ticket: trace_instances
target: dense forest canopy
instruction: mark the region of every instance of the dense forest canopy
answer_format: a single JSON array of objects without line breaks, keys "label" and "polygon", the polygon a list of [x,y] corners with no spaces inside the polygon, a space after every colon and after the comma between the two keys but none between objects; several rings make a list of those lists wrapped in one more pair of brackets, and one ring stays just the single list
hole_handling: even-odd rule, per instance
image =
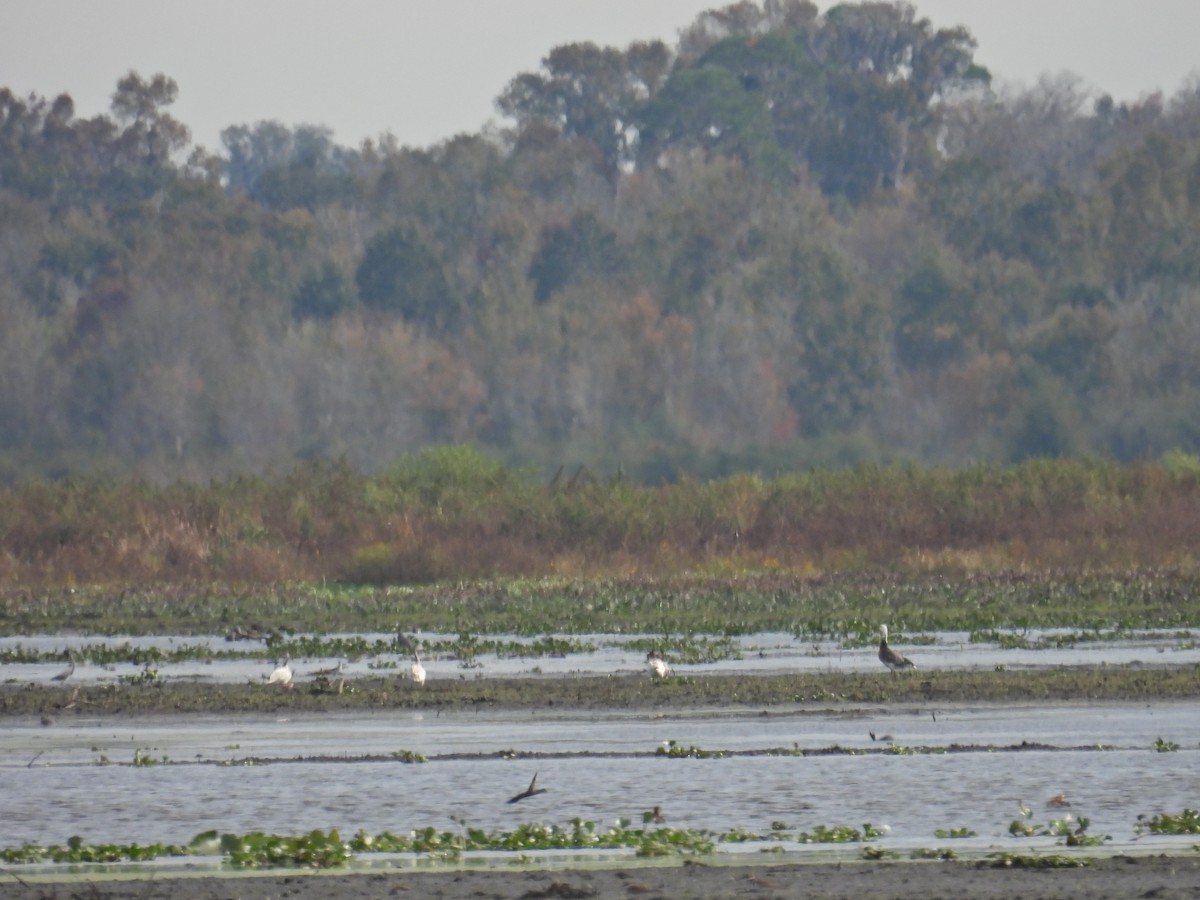
[{"label": "dense forest canopy", "polygon": [[97,473],[162,481],[291,469],[300,460],[335,459],[369,472],[424,446],[471,442],[502,460],[554,470],[563,463],[650,480],[904,458],[939,464],[1082,454],[1131,460],[1200,449],[1200,84],[1128,105],[1091,95],[1065,74],[1012,93],[995,91],[966,28],[936,29],[908,3],[866,2],[819,10],[807,0],[749,0],[699,16],[675,45],[642,41],[622,49],[583,43],[552,48],[537,71],[517,74],[496,98],[506,126],[424,148],[401,147],[387,136],[354,149],[335,145],[327,128],[263,122],[228,127],[218,152],[192,145],[187,127],[169,113],[179,88],[169,76],[131,73],[116,85],[110,116],[77,119],[71,97],[0,97],[0,481]]}]

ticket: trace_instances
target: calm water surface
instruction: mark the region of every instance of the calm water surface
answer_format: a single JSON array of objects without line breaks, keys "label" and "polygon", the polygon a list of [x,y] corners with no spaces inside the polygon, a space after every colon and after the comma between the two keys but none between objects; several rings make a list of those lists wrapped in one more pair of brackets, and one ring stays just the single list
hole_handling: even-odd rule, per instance
[{"label": "calm water surface", "polygon": [[[1034,809],[1033,822],[1046,823],[1064,813],[1044,806],[1049,797],[1064,792],[1072,814],[1090,817],[1092,834],[1112,834],[1115,846],[1133,843],[1137,816],[1200,806],[1200,703],[1177,703],[983,707],[778,709],[762,714],[718,710],[680,715],[421,714],[409,712],[269,718],[231,717],[65,720],[52,727],[18,721],[1,731],[0,846],[63,842],[76,833],[93,842],[185,842],[206,829],[297,834],[314,828],[404,833],[419,827],[509,829],[531,820],[565,825],[576,815],[605,826],[661,804],[672,827],[767,832],[776,821],[795,831],[821,825],[890,826],[880,845],[899,848],[941,845],[934,830],[969,826],[979,837],[954,847],[999,845],[1013,850],[1052,845],[1053,839],[1017,840],[1007,834],[1021,800]],[[718,759],[669,759],[652,755],[664,741],[711,750],[856,748],[878,750],[888,743],[870,740],[871,730],[903,746],[980,748],[975,752],[903,755],[735,756]],[[527,785],[535,770],[547,792],[513,806],[504,801]],[[616,754],[527,759],[499,758],[504,751]],[[405,764],[389,755],[404,749],[431,757],[425,764]],[[137,750],[172,763],[141,768],[130,765]],[[266,765],[216,766],[206,761],[272,758]],[[1179,743],[1177,752],[1154,752],[1158,737]],[[1008,751],[1025,740],[1053,749]]]}]

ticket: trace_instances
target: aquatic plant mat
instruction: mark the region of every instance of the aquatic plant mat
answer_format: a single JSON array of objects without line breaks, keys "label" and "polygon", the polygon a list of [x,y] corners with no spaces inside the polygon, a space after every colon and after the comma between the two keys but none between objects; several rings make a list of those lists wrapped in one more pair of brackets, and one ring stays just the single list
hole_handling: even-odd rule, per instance
[{"label": "aquatic plant mat", "polygon": [[358,899],[399,897],[609,898],[650,897],[764,897],[779,898],[854,897],[858,900],[903,896],[995,898],[1059,896],[1116,897],[1148,896],[1167,897],[1194,896],[1200,889],[1200,854],[1169,855],[1149,854],[1080,857],[1086,864],[1038,865],[1039,856],[930,861],[863,861],[850,851],[788,862],[734,859],[622,861],[549,867],[530,863],[420,869],[412,866],[355,872],[186,873],[148,870],[134,877],[127,873],[0,874],[0,900],[35,897],[85,897],[97,900],[169,898],[196,900],[233,896],[248,900],[287,897],[291,900],[323,900],[330,897]]}]

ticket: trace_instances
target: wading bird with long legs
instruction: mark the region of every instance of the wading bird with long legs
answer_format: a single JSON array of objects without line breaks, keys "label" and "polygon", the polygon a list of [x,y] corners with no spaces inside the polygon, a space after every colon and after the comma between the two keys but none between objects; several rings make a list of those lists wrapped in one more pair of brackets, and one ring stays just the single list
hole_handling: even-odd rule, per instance
[{"label": "wading bird with long legs", "polygon": [[910,660],[888,645],[888,625],[880,625],[880,632],[881,637],[879,645],[878,656],[881,662],[894,673],[904,668],[915,668],[915,664]]}]

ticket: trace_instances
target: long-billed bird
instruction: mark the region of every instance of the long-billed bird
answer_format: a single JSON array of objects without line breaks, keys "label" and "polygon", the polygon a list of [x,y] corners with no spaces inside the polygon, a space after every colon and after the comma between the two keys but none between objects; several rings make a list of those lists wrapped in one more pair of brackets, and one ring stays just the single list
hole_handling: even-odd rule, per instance
[{"label": "long-billed bird", "polygon": [[880,632],[881,636],[878,653],[878,657],[882,663],[894,672],[907,668],[915,668],[915,664],[897,651],[888,646],[887,640],[888,636],[888,629],[886,625],[880,625]]},{"label": "long-billed bird", "polygon": [[547,791],[547,789],[536,787],[537,774],[536,771],[530,783],[528,788],[509,799],[507,803],[511,804],[516,803],[527,798]]}]

